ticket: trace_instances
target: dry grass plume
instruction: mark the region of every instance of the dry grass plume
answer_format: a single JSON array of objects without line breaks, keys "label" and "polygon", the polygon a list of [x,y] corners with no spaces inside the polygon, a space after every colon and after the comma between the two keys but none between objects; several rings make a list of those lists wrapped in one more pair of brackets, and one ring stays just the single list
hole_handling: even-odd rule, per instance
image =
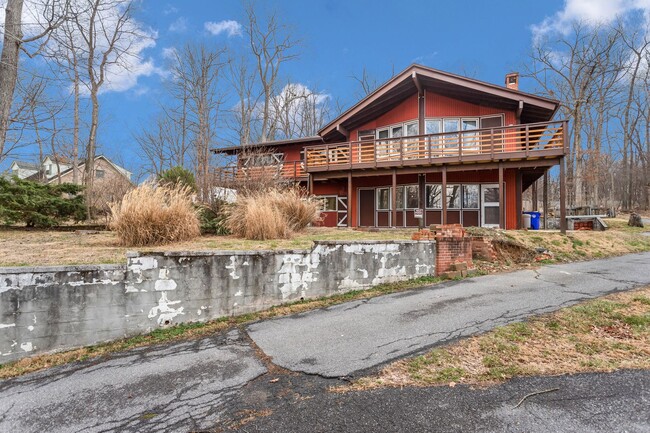
[{"label": "dry grass plume", "polygon": [[236,202],[227,210],[226,227],[236,236],[252,240],[285,239],[290,237],[293,233],[302,231],[310,224],[318,220],[321,204],[315,197],[310,197],[302,190],[298,188],[293,188],[286,190],[270,189],[239,196]]},{"label": "dry grass plume", "polygon": [[111,221],[109,226],[117,235],[121,245],[137,247],[165,244],[175,242],[190,240],[200,235],[200,225],[196,209],[192,202],[191,191],[186,187],[179,186],[173,187],[156,186],[151,183],[145,183],[126,194],[120,203],[111,204]]}]

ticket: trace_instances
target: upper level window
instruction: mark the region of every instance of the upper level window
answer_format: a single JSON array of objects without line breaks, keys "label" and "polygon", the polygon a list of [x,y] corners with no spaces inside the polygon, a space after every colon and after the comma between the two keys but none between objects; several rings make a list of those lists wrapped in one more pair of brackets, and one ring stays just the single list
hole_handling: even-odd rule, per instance
[{"label": "upper level window", "polygon": [[417,121],[406,125],[406,136],[412,136],[419,135],[419,129]]},{"label": "upper level window", "polygon": [[106,171],[97,169],[95,172],[95,177],[99,179],[100,178],[104,178],[105,174],[105,172]]},{"label": "upper level window", "polygon": [[403,136],[403,128],[402,126],[398,126],[396,127],[392,127],[391,130],[391,137],[394,138],[398,138]]}]

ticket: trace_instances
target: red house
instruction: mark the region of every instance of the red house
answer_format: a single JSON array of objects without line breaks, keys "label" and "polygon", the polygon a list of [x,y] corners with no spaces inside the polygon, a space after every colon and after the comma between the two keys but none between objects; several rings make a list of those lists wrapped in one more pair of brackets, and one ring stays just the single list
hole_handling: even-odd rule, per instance
[{"label": "red house", "polygon": [[[568,152],[567,121],[552,121],[560,102],[518,91],[518,74],[507,74],[505,86],[499,86],[418,65],[413,65],[394,77],[325,126],[315,136],[261,143],[252,147],[263,147],[266,153],[255,163],[277,168],[278,175],[303,184],[315,195],[323,197],[326,203],[323,225],[361,227],[415,227],[419,225],[461,223],[465,226],[501,227],[511,229],[522,228],[522,193],[554,166],[560,165],[560,227],[565,230],[564,157]],[[241,159],[229,173],[233,178],[252,175],[248,162]],[[235,156],[243,150],[241,146],[213,150]],[[544,181],[544,201],[548,197]]]}]

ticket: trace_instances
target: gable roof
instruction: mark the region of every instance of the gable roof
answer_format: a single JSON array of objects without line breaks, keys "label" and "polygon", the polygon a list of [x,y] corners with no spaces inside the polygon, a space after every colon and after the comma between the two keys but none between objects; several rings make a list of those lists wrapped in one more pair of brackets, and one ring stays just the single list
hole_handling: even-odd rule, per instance
[{"label": "gable roof", "polygon": [[[131,173],[127,170],[119,166],[103,155],[97,155],[94,160],[96,161],[100,159],[104,160],[112,166],[117,172],[121,174],[130,181]],[[51,183],[58,180],[58,178],[67,174],[68,173],[72,172],[74,168],[72,167],[62,171],[58,174],[53,176],[52,178],[48,179],[47,183]],[[78,168],[80,169],[85,165],[85,161],[81,161],[78,165]]]},{"label": "gable roof", "polygon": [[551,119],[559,107],[559,102],[554,100],[446,72],[420,65],[413,64],[392,78],[319,130],[318,134],[326,140],[334,139],[346,136],[345,131],[361,125],[386,112],[420,89],[427,89],[439,94],[481,105],[486,105],[511,110],[521,109],[521,123],[529,123],[547,121]]},{"label": "gable roof", "polygon": [[37,171],[40,169],[40,164],[33,163],[15,160],[16,161],[13,161],[10,167],[14,165],[18,167],[18,169],[34,170]]}]

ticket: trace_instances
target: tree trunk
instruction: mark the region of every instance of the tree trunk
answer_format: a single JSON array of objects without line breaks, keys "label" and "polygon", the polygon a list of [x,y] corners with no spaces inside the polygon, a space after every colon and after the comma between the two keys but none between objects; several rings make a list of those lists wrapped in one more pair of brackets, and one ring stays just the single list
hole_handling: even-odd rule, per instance
[{"label": "tree trunk", "polygon": [[23,0],[9,0],[5,9],[5,22],[3,47],[0,59],[0,162],[5,158],[4,151],[7,132],[9,125],[9,118],[16,85],[19,59],[19,52],[23,37],[21,17],[22,17]]},{"label": "tree trunk", "polygon": [[96,145],[96,138],[97,134],[99,113],[98,88],[92,86],[91,91],[92,112],[90,130],[86,153],[85,173],[86,203],[88,219],[92,219],[92,213],[94,173],[94,164]]}]

